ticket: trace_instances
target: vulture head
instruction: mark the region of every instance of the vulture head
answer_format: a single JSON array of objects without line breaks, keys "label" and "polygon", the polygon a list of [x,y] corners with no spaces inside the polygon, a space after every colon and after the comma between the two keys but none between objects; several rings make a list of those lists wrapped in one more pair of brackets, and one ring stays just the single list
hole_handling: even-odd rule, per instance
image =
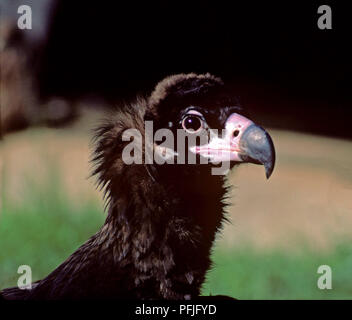
[{"label": "vulture head", "polygon": [[[187,164],[187,166],[176,167],[177,177],[186,175],[193,176],[200,174],[205,174],[206,170],[213,175],[223,175],[236,164],[247,162],[264,165],[266,175],[268,179],[273,172],[275,161],[275,152],[272,140],[266,131],[246,117],[246,113],[240,106],[235,96],[226,90],[221,79],[208,74],[203,75],[189,74],[181,74],[168,77],[159,83],[149,98],[144,120],[153,122],[154,133],[160,131],[155,136],[153,147],[156,163],[178,164],[177,165]],[[205,165],[204,171],[197,166],[188,166],[189,164],[198,165]],[[215,171],[213,167],[217,167],[220,169]]]}]

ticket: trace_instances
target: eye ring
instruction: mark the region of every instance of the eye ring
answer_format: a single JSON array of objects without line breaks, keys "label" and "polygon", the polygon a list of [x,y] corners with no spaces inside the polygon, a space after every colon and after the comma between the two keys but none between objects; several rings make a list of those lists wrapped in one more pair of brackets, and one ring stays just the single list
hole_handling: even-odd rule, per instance
[{"label": "eye ring", "polygon": [[197,133],[202,130],[204,126],[203,124],[203,120],[198,116],[193,114],[188,114],[190,115],[185,116],[182,121],[182,126],[185,131],[192,134]]}]

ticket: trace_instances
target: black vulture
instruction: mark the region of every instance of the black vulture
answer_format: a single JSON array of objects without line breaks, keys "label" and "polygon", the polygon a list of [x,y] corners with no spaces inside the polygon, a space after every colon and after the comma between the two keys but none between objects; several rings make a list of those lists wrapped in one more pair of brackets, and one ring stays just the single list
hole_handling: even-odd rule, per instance
[{"label": "black vulture", "polygon": [[[221,79],[209,74],[198,75],[191,73],[169,76],[160,82],[148,98],[138,98],[136,102],[121,109],[97,129],[93,160],[95,165],[93,174],[97,176],[100,186],[105,189],[108,215],[101,229],[44,279],[35,282],[30,290],[21,290],[17,288],[4,289],[0,294],[6,299],[46,300],[51,299],[166,299],[185,300],[198,298],[207,272],[211,266],[210,254],[216,233],[220,230],[225,217],[226,196],[227,190],[224,172],[243,161],[264,165],[267,177],[271,176],[275,161],[275,153],[272,141],[267,132],[246,117],[243,109],[230,91],[226,89]],[[174,139],[166,144],[165,139],[148,139],[146,129],[148,123],[152,124],[155,135],[159,129],[167,129]],[[185,133],[184,154],[181,160],[182,144],[177,136],[181,132]],[[147,157],[148,151],[152,150],[152,159]],[[189,163],[193,155],[197,163]],[[135,156],[138,161],[128,161]],[[132,138],[126,132],[135,133]],[[138,155],[142,155],[142,161],[138,160]]]}]

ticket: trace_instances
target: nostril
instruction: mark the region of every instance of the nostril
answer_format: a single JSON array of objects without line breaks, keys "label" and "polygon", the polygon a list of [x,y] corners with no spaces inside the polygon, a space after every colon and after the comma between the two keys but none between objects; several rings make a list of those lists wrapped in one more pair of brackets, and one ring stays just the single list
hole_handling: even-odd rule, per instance
[{"label": "nostril", "polygon": [[233,137],[237,137],[239,135],[240,131],[239,130],[235,130],[233,133]]}]

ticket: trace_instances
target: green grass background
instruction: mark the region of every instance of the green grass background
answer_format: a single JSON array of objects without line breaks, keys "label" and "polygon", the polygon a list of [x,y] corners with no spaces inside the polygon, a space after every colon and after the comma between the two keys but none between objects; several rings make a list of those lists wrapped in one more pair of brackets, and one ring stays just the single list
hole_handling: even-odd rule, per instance
[{"label": "green grass background", "polygon": [[[203,289],[203,295],[218,294],[228,295],[241,299],[352,299],[352,246],[347,240],[343,242],[337,242],[335,247],[330,250],[317,251],[302,244],[294,250],[282,249],[259,249],[248,245],[234,246],[230,248],[225,248],[218,244],[213,251],[214,267],[209,273]],[[78,207],[71,205],[54,168],[50,177],[44,185],[39,185],[29,179],[25,179],[29,192],[23,196],[24,201],[20,204],[10,201],[6,195],[6,188],[3,188],[3,206],[0,218],[0,288],[16,285],[18,277],[17,270],[18,266],[25,264],[31,266],[34,281],[47,275],[85,241],[96,232],[104,220],[105,216],[102,208],[103,204],[96,201],[86,201]],[[317,281],[319,276],[317,272],[318,266],[327,264],[332,268],[333,290],[321,290],[317,288]]]}]

